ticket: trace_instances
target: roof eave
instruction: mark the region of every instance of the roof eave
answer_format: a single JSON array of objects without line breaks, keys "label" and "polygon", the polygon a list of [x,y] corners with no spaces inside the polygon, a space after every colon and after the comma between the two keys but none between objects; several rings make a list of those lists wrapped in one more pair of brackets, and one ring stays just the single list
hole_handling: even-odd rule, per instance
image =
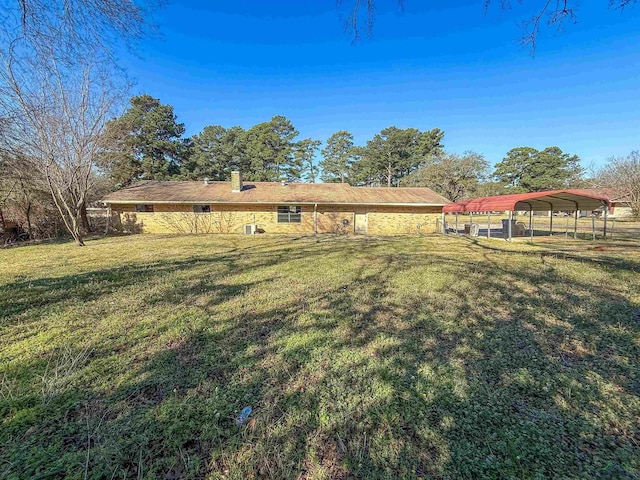
[{"label": "roof eave", "polygon": [[447,205],[449,203],[418,203],[396,202],[337,202],[315,201],[257,201],[249,202],[209,201],[205,200],[195,201],[174,201],[145,199],[131,200],[114,200],[104,199],[100,202],[107,204],[141,204],[145,203],[154,204],[182,204],[197,205],[201,204],[220,205],[273,205],[284,204],[289,205],[293,204],[298,205],[329,205],[362,206],[395,206],[418,207],[439,207]]}]

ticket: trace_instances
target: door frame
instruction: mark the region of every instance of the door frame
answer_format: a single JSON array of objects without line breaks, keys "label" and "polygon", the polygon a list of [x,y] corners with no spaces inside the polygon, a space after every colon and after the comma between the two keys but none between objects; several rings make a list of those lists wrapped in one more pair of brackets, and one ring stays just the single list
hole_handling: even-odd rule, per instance
[{"label": "door frame", "polygon": [[[368,212],[365,210],[358,210],[354,211],[354,234],[357,235],[364,235],[368,234]],[[363,216],[364,220],[364,231],[358,231],[358,227],[357,218],[359,216]]]}]

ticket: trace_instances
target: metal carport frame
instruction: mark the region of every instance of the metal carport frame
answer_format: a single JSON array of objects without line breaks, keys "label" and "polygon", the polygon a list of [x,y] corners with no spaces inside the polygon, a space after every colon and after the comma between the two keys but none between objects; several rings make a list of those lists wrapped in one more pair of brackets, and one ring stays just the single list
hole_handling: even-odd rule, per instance
[{"label": "metal carport frame", "polygon": [[[489,218],[492,211],[509,211],[508,234],[507,240],[512,241],[512,235],[511,222],[514,211],[530,211],[530,230],[533,239],[532,216],[533,211],[550,211],[550,230],[553,231],[553,211],[575,211],[574,220],[574,238],[577,238],[577,224],[579,210],[595,210],[604,206],[604,239],[607,235],[606,227],[609,202],[606,198],[593,195],[589,195],[568,189],[569,190],[555,190],[551,191],[484,197],[448,204],[443,207],[443,229],[445,224],[445,214],[450,213],[461,213],[488,212]],[[490,237],[490,222],[487,236]]]}]

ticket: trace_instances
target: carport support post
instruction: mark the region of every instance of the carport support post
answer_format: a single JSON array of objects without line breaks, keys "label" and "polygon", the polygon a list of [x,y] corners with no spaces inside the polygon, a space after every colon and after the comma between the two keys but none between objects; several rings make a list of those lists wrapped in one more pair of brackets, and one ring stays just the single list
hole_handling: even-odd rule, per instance
[{"label": "carport support post", "polygon": [[446,235],[447,233],[446,225],[445,220],[446,212],[443,211],[442,214],[442,233]]},{"label": "carport support post", "polygon": [[455,217],[455,223],[456,231],[456,235],[459,235],[458,222],[458,212],[456,212]]},{"label": "carport support post", "polygon": [[553,210],[550,210],[550,236],[553,236]]},{"label": "carport support post", "polygon": [[532,211],[530,208],[530,213],[529,217],[530,223],[529,221],[530,236],[532,242],[533,240],[534,235],[533,228],[533,222]]},{"label": "carport support post", "polygon": [[513,211],[509,211],[508,220],[508,241],[512,241],[512,225]]},{"label": "carport support post", "polygon": [[491,238],[491,216],[489,211],[488,214],[488,223],[487,234],[487,238]]},{"label": "carport support post", "polygon": [[578,219],[579,211],[577,207],[576,208],[574,218],[574,239],[577,239],[577,231]]},{"label": "carport support post", "polygon": [[607,237],[607,222],[608,210],[608,206],[606,203],[604,206],[604,228],[603,237],[606,241]]},{"label": "carport support post", "polygon": [[596,216],[592,215],[592,238],[595,242],[596,239],[595,228],[595,217]]}]

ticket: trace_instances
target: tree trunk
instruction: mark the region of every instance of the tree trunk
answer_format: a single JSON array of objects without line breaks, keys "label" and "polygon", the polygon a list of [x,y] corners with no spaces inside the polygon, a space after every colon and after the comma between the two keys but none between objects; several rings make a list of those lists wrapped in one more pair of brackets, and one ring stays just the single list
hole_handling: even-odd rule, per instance
[{"label": "tree trunk", "polygon": [[53,185],[52,179],[47,171],[47,179],[52,197],[63,221],[65,226],[74,239],[77,246],[84,246],[83,236],[80,227],[81,212],[77,209],[77,205],[70,205],[65,199],[62,193],[58,187]]},{"label": "tree trunk", "polygon": [[30,215],[32,206],[32,202],[31,202],[28,194],[24,184],[24,178],[20,178],[19,183],[20,181],[20,186],[25,205],[24,209],[25,217],[26,217],[28,238],[33,239],[31,222]]},{"label": "tree trunk", "polygon": [[0,224],[2,227],[2,231],[3,233],[6,232],[6,225],[5,220],[2,209],[0,207]]},{"label": "tree trunk", "polygon": [[74,239],[76,246],[85,246],[82,233],[80,227],[79,223],[77,219],[72,219],[71,222],[71,227],[70,232],[72,235]]},{"label": "tree trunk", "polygon": [[81,215],[82,225],[85,231],[85,232],[89,233],[93,231],[92,230],[88,217],[86,205],[87,204],[83,203],[81,209]]},{"label": "tree trunk", "polygon": [[388,164],[387,171],[387,180],[388,186],[390,189],[391,185],[392,176],[391,173],[391,164]]},{"label": "tree trunk", "polygon": [[35,239],[34,238],[32,231],[32,226],[30,216],[32,205],[30,201],[27,203],[27,207],[25,211],[26,218],[28,230],[28,236],[29,240]]}]

